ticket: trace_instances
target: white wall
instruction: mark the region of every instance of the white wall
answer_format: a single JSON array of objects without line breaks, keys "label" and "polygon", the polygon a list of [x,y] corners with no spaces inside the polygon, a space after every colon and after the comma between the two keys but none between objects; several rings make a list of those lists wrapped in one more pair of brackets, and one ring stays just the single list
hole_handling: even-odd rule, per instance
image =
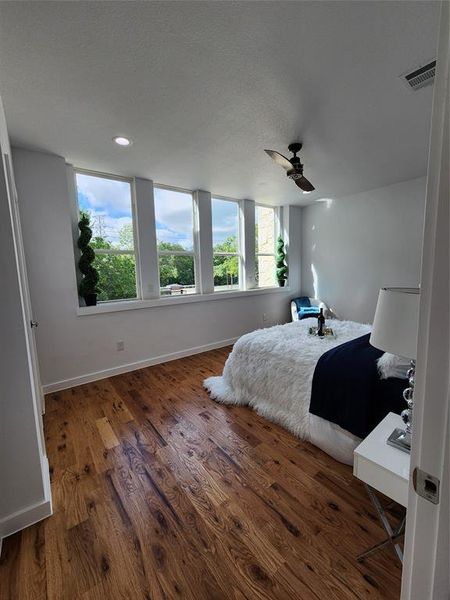
[{"label": "white wall", "polygon": [[409,286],[416,287],[419,283],[422,244],[426,179],[420,178],[355,195],[326,202],[319,202],[302,209],[302,292],[306,295],[318,296],[332,308],[339,317],[364,322],[372,322],[379,290],[383,286]]},{"label": "white wall", "polygon": [[[0,353],[0,544],[3,537],[49,514],[51,510],[49,494],[48,468],[41,444],[36,398],[33,394],[33,381],[29,367],[30,346],[27,339],[26,318],[23,309],[21,287],[18,272],[17,246],[15,242],[13,220],[4,167],[0,158],[0,271],[1,275],[0,296],[0,329],[2,343]],[[0,99],[0,142],[2,158],[10,156],[9,144],[2,104]]]},{"label": "white wall", "polygon": [[[34,316],[41,323],[36,334],[42,381],[47,390],[75,384],[91,374],[95,377],[105,375],[130,364],[151,362],[167,355],[215,345],[256,328],[289,320],[289,299],[299,294],[300,286],[300,236],[301,208],[291,208],[288,212],[290,239],[290,291],[243,297],[101,314],[78,316],[70,209],[67,187],[65,161],[62,157],[21,149],[14,149],[14,160]],[[125,350],[120,352],[115,349],[118,340],[125,341]],[[268,321],[261,320],[264,312]]]}]

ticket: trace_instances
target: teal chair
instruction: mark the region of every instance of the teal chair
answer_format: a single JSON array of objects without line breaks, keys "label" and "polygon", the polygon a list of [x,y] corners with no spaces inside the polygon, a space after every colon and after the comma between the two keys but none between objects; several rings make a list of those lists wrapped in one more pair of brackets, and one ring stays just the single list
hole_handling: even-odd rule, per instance
[{"label": "teal chair", "polygon": [[291,304],[291,309],[292,321],[302,320],[306,318],[317,318],[322,307],[325,318],[330,318],[330,312],[326,304],[317,298],[303,297],[292,299]]}]

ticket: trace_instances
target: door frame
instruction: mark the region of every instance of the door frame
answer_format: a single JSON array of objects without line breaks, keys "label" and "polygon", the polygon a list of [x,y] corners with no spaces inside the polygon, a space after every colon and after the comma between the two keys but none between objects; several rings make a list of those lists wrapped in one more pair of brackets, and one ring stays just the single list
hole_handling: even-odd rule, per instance
[{"label": "door frame", "polygon": [[441,14],[431,128],[426,200],[421,280],[421,292],[415,394],[414,421],[411,460],[411,471],[418,468],[440,479],[440,502],[436,505],[417,495],[411,481],[409,492],[401,600],[448,600],[450,590],[449,569],[450,505],[449,501],[450,447],[449,435],[450,333],[450,259],[449,236],[450,224],[449,203],[449,110],[450,106],[449,85],[450,53],[450,3],[444,0],[441,4]]}]

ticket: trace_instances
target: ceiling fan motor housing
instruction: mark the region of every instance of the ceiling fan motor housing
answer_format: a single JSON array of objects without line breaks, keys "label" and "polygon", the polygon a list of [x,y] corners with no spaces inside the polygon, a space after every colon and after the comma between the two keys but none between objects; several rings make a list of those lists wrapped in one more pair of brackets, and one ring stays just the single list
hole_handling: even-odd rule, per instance
[{"label": "ceiling fan motor housing", "polygon": [[294,180],[294,181],[303,177],[303,165],[299,162],[298,164],[294,164],[294,168],[286,173],[287,177],[290,179]]},{"label": "ceiling fan motor housing", "polygon": [[299,158],[296,154],[300,152],[302,148],[302,143],[291,143],[288,147],[289,151],[293,153],[294,155],[290,160],[291,163],[294,169],[287,171],[287,177],[295,181],[303,176],[303,166]]}]

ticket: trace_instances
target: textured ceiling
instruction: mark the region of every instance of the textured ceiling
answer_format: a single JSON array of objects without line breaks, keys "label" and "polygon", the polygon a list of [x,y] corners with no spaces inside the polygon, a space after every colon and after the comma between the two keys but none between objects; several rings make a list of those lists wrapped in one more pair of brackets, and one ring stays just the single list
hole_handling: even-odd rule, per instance
[{"label": "textured ceiling", "polygon": [[[77,166],[110,172],[149,177],[158,182],[193,189],[207,189],[216,194],[277,204],[309,202],[321,198],[334,198],[424,175],[426,168],[432,87],[413,92],[405,88],[397,76],[435,56],[439,9],[438,2],[372,1],[350,2],[246,2],[36,2],[0,2],[0,86],[12,139],[15,144],[60,154]],[[305,174],[318,190],[306,197],[262,151],[268,147],[287,154],[287,144],[298,140],[304,143]],[[126,150],[114,146],[110,139],[116,135],[127,135],[135,143]]]}]

